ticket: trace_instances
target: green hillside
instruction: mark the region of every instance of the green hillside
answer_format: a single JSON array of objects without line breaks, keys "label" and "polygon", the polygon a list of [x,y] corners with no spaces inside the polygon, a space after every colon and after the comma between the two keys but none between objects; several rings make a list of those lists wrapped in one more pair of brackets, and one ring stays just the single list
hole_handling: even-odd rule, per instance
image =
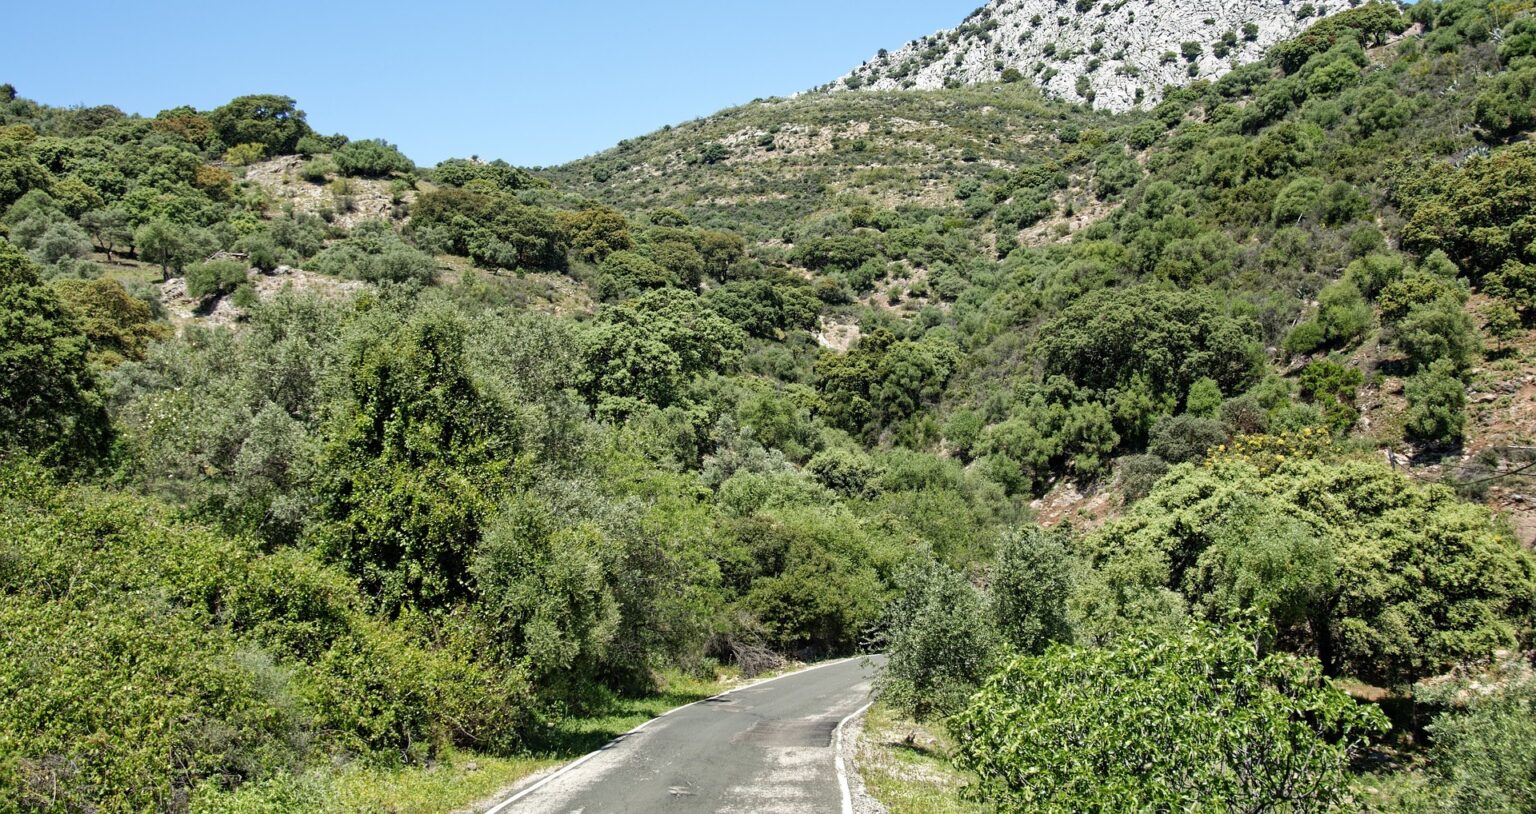
[{"label": "green hillside", "polygon": [[460,158],[421,168],[388,143],[315,133],[294,100],[273,94],[137,117],[111,107],[54,108],[0,85],[0,531],[0,665],[0,811],[439,811],[470,805],[534,770],[585,752],[644,716],[793,660],[887,651],[880,725],[945,728],[943,767],[881,777],[883,793],[919,801],[958,796],[1004,811],[1529,811],[1532,801],[1536,503],[1529,496],[1536,429],[1536,21],[1529,3],[1427,0],[1407,10],[1371,2],[1334,15],[1219,80],[1171,90],[1155,108],[1114,115],[1045,99],[1022,83],[758,100],[553,169]]}]

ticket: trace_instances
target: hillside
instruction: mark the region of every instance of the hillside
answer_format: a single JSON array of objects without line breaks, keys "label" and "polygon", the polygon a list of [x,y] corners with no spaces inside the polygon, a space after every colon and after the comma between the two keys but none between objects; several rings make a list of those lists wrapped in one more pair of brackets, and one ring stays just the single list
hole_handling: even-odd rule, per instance
[{"label": "hillside", "polygon": [[933,89],[1007,81],[1031,83],[1053,98],[1115,111],[1156,105],[1168,87],[1179,87],[1197,80],[1214,80],[1236,67],[1260,60],[1274,44],[1291,38],[1320,19],[1359,4],[1300,4],[1285,0],[1245,0],[1236,3],[1213,0],[1080,0],[1071,6],[1060,0],[992,0],[957,26],[879,53],[826,87],[831,90]]},{"label": "hillside", "polygon": [[137,117],[110,106],[53,108],[0,84],[0,628],[21,634],[0,638],[0,811],[430,812],[468,808],[533,770],[581,755],[649,715],[790,662],[883,650],[877,788],[942,811],[964,785],[988,806],[1011,810],[1287,810],[1466,813],[1527,808],[1536,616],[1536,401],[1536,22],[1530,2],[1431,1],[1336,10],[1252,60],[1121,113],[1057,98],[1022,80],[759,99],[560,167],[528,169],[470,157],[421,168],[388,142],[317,133],[294,98],[266,94]]}]

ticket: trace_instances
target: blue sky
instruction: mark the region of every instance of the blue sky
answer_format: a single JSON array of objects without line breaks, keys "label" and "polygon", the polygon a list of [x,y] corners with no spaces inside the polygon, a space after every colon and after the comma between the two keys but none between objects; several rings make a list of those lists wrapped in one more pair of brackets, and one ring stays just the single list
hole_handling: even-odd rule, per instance
[{"label": "blue sky", "polygon": [[387,138],[422,165],[470,153],[528,166],[559,163],[605,149],[618,141],[760,97],[784,95],[829,81],[877,51],[958,23],[982,0],[725,0],[457,2],[418,3],[262,2],[55,2],[12,3],[4,15],[10,33],[0,54],[0,82],[12,82],[23,96],[53,105],[110,104],[147,116],[182,103],[208,109],[240,94],[270,92],[296,97],[315,129],[360,138]]}]

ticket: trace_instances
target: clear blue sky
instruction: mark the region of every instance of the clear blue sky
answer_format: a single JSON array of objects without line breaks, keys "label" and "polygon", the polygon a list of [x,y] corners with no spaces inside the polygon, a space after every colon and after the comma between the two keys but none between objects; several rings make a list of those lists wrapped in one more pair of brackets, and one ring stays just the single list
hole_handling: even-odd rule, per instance
[{"label": "clear blue sky", "polygon": [[793,93],[834,79],[875,52],[959,23],[982,0],[681,0],[374,3],[309,2],[85,2],[20,0],[5,10],[6,45],[0,52],[0,82],[12,82],[24,97],[55,105],[108,104],[147,115],[184,103],[206,110],[240,94],[271,92],[295,97],[317,131],[391,140],[421,165],[471,153],[529,166],[560,163],[608,148],[618,141],[757,98]]}]

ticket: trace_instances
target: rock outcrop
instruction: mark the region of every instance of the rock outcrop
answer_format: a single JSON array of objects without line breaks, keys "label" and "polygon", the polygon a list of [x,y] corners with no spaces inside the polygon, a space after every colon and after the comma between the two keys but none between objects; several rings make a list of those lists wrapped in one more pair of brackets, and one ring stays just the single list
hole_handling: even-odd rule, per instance
[{"label": "rock outcrop", "polygon": [[1049,96],[1117,111],[1156,104],[1167,85],[1181,86],[1198,79],[1214,79],[1240,65],[1260,59],[1273,44],[1296,35],[1319,19],[1352,7],[1344,0],[1322,3],[1277,0],[992,0],[957,27],[912,42],[897,51],[884,51],[824,89],[829,90],[927,89],[1004,81],[1033,82]]}]

